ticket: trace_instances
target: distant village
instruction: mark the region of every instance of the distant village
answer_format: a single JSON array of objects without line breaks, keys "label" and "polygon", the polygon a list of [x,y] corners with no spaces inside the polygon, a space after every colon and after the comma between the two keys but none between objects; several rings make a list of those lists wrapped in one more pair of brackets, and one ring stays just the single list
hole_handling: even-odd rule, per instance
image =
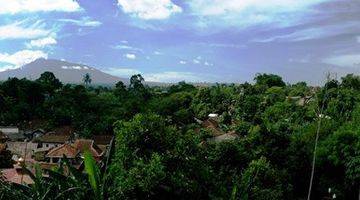
[{"label": "distant village", "polygon": [[[60,127],[46,133],[43,129],[20,130],[20,128],[11,126],[8,127],[0,126],[0,156],[3,151],[11,152],[12,160],[14,164],[12,168],[0,169],[0,179],[7,182],[30,185],[35,183],[23,168],[24,166],[34,171],[35,164],[38,164],[42,170],[50,170],[59,167],[62,159],[66,157],[74,167],[80,170],[84,169],[83,160],[83,155],[85,151],[89,151],[98,163],[105,157],[112,139],[114,135],[95,135],[90,139],[79,138],[71,126],[66,126]],[[227,140],[233,140],[239,137],[234,131],[230,132],[224,132],[219,124],[219,114],[211,113],[206,120],[194,119],[201,127],[206,129],[211,136],[208,140],[201,143],[202,146],[207,142],[221,142]],[[196,132],[201,131],[198,128]]]},{"label": "distant village", "polygon": [[90,139],[79,138],[71,126],[63,126],[47,132],[42,129],[20,129],[19,127],[11,126],[8,127],[0,126],[0,155],[3,155],[6,151],[12,155],[13,167],[10,168],[0,169],[0,179],[4,181],[19,184],[25,184],[30,185],[34,183],[31,177],[23,167],[25,167],[33,172],[36,164],[44,171],[53,169],[59,166],[63,158],[66,157],[74,167],[82,171],[84,167],[83,160],[83,155],[86,151],[91,153],[95,160],[99,162],[105,157],[112,139],[113,139],[113,135],[95,135]]},{"label": "distant village", "polygon": [[[17,184],[23,184],[30,185],[34,183],[30,175],[23,169],[24,165],[28,169],[35,171],[35,164],[39,165],[43,171],[50,170],[59,167],[63,158],[66,157],[74,167],[80,170],[84,169],[83,158],[83,154],[87,151],[91,153],[95,160],[99,163],[107,154],[113,135],[93,135],[91,139],[80,138],[73,128],[69,126],[58,127],[51,131],[45,131],[34,126],[30,126],[27,128],[21,128],[14,126],[0,126],[0,160],[2,154],[6,151],[12,155],[13,167],[10,168],[0,169],[0,180]],[[206,120],[194,119],[201,127],[207,130],[211,137],[201,143],[202,146],[208,142],[220,142],[228,140],[234,140],[240,136],[234,131],[227,132],[223,130],[219,123],[219,115],[211,112]],[[303,106],[313,100],[313,96],[297,97],[289,97],[289,95],[286,100],[295,101],[297,105]],[[201,132],[198,128],[195,132]],[[323,116],[326,118],[329,116]]]}]

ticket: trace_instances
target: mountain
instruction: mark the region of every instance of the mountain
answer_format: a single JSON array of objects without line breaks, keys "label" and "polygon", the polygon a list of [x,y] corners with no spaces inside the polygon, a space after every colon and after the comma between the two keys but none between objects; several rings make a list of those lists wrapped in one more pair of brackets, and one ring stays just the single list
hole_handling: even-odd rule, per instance
[{"label": "mountain", "polygon": [[90,74],[93,84],[99,84],[112,85],[119,81],[122,81],[126,84],[130,83],[128,79],[120,78],[103,72],[95,68],[86,65],[73,63],[52,59],[45,59],[41,58],[36,60],[17,69],[0,72],[0,80],[5,80],[10,77],[25,78],[32,80],[39,78],[42,73],[46,71],[54,72],[54,75],[64,83],[83,83],[83,77],[86,73]]}]

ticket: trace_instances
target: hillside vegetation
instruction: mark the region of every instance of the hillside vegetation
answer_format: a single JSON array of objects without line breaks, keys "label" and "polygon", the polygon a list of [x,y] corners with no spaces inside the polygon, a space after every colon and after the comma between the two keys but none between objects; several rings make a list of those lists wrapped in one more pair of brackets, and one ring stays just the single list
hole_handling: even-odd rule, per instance
[{"label": "hillside vegetation", "polygon": [[[49,129],[65,125],[73,126],[77,133],[84,137],[90,137],[95,134],[116,134],[116,139],[113,154],[109,165],[100,177],[107,177],[88,183],[85,178],[81,181],[47,182],[48,188],[42,188],[43,194],[35,188],[25,195],[21,190],[6,184],[0,184],[0,198],[15,199],[169,199],[247,199],[252,200],[303,199],[307,198],[317,132],[319,137],[316,154],[314,177],[311,195],[311,199],[323,199],[330,198],[335,194],[337,199],[358,199],[360,182],[360,76],[348,75],[339,81],[330,79],[321,87],[309,87],[303,82],[295,84],[285,84],[280,76],[269,74],[258,74],[254,79],[254,84],[219,84],[207,87],[197,87],[183,82],[167,87],[148,87],[142,84],[143,80],[140,74],[132,76],[128,87],[120,81],[114,88],[94,87],[90,85],[63,85],[52,73],[46,72],[36,81],[12,78],[0,84],[0,125],[13,125],[24,126],[32,121],[40,121],[43,128]],[[212,130],[204,128],[197,122],[207,120],[210,113],[218,114],[219,131],[239,136],[231,139],[215,140]],[[69,191],[66,197],[58,194],[64,191]],[[62,186],[53,188],[54,183]],[[94,188],[86,190],[76,188]]]}]

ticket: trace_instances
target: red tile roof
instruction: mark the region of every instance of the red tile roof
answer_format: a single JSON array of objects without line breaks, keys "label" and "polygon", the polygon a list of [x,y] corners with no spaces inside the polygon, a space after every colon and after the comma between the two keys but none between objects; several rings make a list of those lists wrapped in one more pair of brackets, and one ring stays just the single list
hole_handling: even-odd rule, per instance
[{"label": "red tile roof", "polygon": [[68,158],[75,158],[79,152],[80,151],[71,145],[66,143],[62,145],[54,148],[49,151],[46,155],[46,157],[55,157],[60,158],[64,156],[64,155]]},{"label": "red tile roof", "polygon": [[70,140],[71,138],[71,136],[69,135],[61,135],[52,133],[48,133],[44,135],[39,137],[38,139],[37,137],[34,141],[38,142],[49,143],[64,143]]},{"label": "red tile roof", "polygon": [[93,140],[85,139],[79,139],[74,142],[73,146],[77,149],[82,153],[86,152],[84,151],[88,151],[96,158],[101,157],[102,153],[102,151],[96,144],[95,145]]},{"label": "red tile roof", "polygon": [[34,182],[28,174],[23,173],[23,170],[20,168],[13,168],[9,169],[6,169],[2,170],[2,177],[4,181],[20,184],[33,184]]}]

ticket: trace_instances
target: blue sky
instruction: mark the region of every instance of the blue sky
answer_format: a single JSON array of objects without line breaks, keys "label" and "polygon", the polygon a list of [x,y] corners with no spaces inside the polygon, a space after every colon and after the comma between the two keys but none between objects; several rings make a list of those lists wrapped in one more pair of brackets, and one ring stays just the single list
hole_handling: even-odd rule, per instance
[{"label": "blue sky", "polygon": [[306,81],[312,84],[318,84],[324,80],[326,72],[331,72],[339,77],[347,73],[359,73],[360,65],[360,1],[356,0],[195,0],[81,0],[0,0],[0,71],[17,68],[40,57],[60,59],[85,64],[120,77],[128,77],[133,74],[140,73],[149,81],[177,82],[183,80],[197,82],[236,82],[251,81],[256,73],[261,72],[280,74],[288,82]]}]

